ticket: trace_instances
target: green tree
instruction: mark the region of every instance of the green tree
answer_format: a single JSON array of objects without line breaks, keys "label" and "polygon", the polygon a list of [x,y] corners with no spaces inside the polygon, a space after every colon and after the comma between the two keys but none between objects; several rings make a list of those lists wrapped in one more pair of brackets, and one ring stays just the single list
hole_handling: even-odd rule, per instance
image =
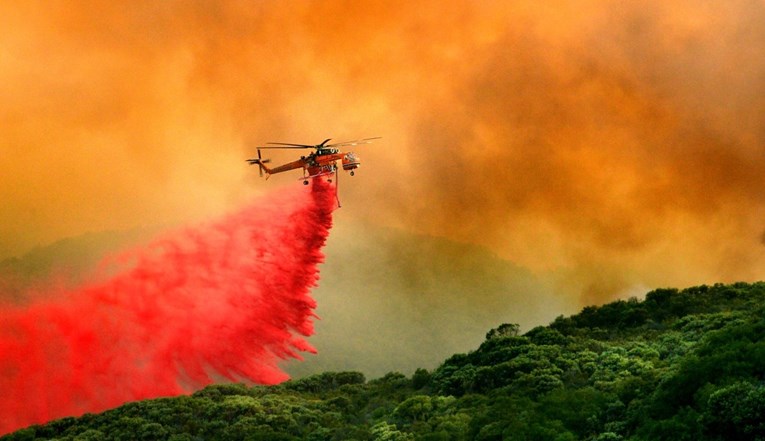
[{"label": "green tree", "polygon": [[372,436],[375,441],[410,441],[414,440],[414,435],[399,431],[395,425],[383,421],[373,426],[371,429]]},{"label": "green tree", "polygon": [[424,395],[415,395],[407,399],[397,406],[393,412],[393,416],[402,422],[409,423],[426,420],[430,417],[433,410],[433,406],[431,402],[431,397]]},{"label": "green tree", "polygon": [[429,384],[431,379],[431,375],[426,369],[418,368],[414,373],[412,379],[412,387],[416,390],[421,389]]},{"label": "green tree", "polygon": [[485,336],[486,340],[490,340],[495,338],[508,337],[513,337],[518,336],[520,328],[519,324],[511,324],[505,323],[496,328],[489,331]]},{"label": "green tree", "polygon": [[735,383],[731,385],[717,390],[710,395],[707,407],[702,418],[708,434],[717,439],[724,440],[758,440],[765,439],[765,387],[761,384],[754,385],[745,381]]}]

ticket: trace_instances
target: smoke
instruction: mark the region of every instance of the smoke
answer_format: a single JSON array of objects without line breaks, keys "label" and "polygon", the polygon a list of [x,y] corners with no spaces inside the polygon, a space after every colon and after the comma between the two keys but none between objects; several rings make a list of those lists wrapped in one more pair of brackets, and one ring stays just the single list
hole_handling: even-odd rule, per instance
[{"label": "smoke", "polygon": [[[32,247],[89,231],[117,230],[194,219],[238,205],[253,191],[241,162],[259,143],[273,141],[308,143],[382,135],[381,142],[358,149],[363,169],[341,192],[354,220],[479,245],[523,268],[556,280],[561,294],[581,304],[603,302],[635,286],[676,286],[762,278],[765,256],[761,241],[765,203],[763,191],[765,130],[765,4],[760,0],[659,0],[449,1],[396,2],[212,1],[115,4],[82,0],[75,2],[36,2],[0,7],[0,155],[9,160],[0,162],[0,256],[18,255]],[[282,151],[273,155],[274,163],[295,159]],[[294,179],[275,175],[270,182]]]},{"label": "smoke", "polygon": [[423,64],[431,66],[426,100],[418,101],[410,133],[416,179],[407,179],[411,197],[403,203],[409,228],[487,245],[509,259],[536,270],[557,270],[562,291],[581,295],[581,303],[599,302],[634,284],[680,284],[762,277],[763,254],[756,246],[763,204],[762,121],[755,121],[763,106],[764,67],[760,56],[765,48],[765,34],[752,21],[765,15],[761,3],[735,2],[722,10],[707,2],[675,2],[671,9],[643,2],[577,3],[576,11],[567,10],[563,1],[559,13],[544,6],[528,6],[503,15],[504,26],[496,25],[491,39],[462,44],[440,35],[434,38],[450,42],[456,49],[472,48],[468,57],[446,58],[433,51]]},{"label": "smoke", "polygon": [[[535,272],[547,272],[557,279],[561,292],[584,304],[602,302],[634,286],[680,285],[761,278],[765,254],[758,244],[762,228],[765,127],[760,116],[765,105],[765,33],[759,24],[765,19],[765,4],[753,1],[716,2],[558,2],[543,5],[520,1],[472,8],[462,4],[464,15],[445,9],[443,32],[433,31],[428,19],[416,20],[420,27],[401,26],[416,35],[421,47],[402,50],[412,58],[400,63],[412,69],[400,88],[419,98],[408,103],[407,153],[412,170],[402,172],[401,186],[379,191],[400,201],[393,223],[418,231],[483,245]],[[464,22],[451,22],[458,15]]]},{"label": "smoke", "polygon": [[163,236],[147,247],[123,254],[106,266],[114,270],[115,265],[132,265],[102,282],[90,284],[70,292],[55,293],[24,307],[4,307],[0,314],[0,432],[7,432],[29,424],[43,422],[53,418],[104,410],[129,401],[189,392],[216,380],[245,381],[271,385],[288,379],[277,363],[285,359],[300,358],[299,351],[314,351],[303,337],[313,333],[312,317],[316,304],[308,292],[318,281],[317,265],[324,259],[321,251],[329,232],[334,201],[333,186],[315,180],[313,190],[288,189],[257,200],[241,210],[210,223]]},{"label": "smoke", "polygon": [[[310,340],[319,353],[308,355],[303,362],[286,365],[287,371],[296,376],[318,373],[324,371],[359,370],[372,379],[393,371],[411,374],[418,368],[434,369],[451,355],[472,350],[482,343],[487,331],[503,323],[518,323],[523,331],[551,321],[557,316],[577,309],[556,293],[552,284],[478,246],[453,242],[447,239],[417,235],[404,231],[351,223],[344,212],[336,217],[332,239],[325,249],[328,261],[334,263],[322,268],[322,285],[312,293],[318,304],[316,313],[323,319],[316,323],[316,334]],[[336,262],[355,262],[351,265],[337,265]]]}]

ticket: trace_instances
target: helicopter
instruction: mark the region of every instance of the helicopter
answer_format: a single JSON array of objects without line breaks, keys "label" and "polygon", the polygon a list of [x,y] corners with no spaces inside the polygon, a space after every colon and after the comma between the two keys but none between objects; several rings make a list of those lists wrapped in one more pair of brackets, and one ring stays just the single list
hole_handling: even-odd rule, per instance
[{"label": "helicopter", "polygon": [[[312,145],[308,144],[296,144],[281,142],[268,142],[267,145],[258,147],[258,157],[246,160],[251,165],[258,165],[261,178],[265,172],[267,180],[271,175],[301,168],[303,169],[303,177],[298,179],[303,181],[303,185],[308,185],[309,180],[323,176],[327,176],[327,181],[332,183],[332,174],[338,182],[339,177],[337,170],[337,162],[340,161],[344,170],[352,176],[356,174],[355,170],[362,164],[360,159],[354,152],[341,152],[338,147],[345,147],[363,144],[369,144],[380,136],[372,138],[367,138],[328,144],[333,138],[327,138],[319,144]],[[314,151],[293,161],[270,169],[266,164],[270,163],[271,159],[262,159],[261,149],[314,149]],[[335,195],[338,207],[340,206],[340,199],[337,195],[338,183],[335,182]]]},{"label": "helicopter", "polygon": [[[374,137],[340,143],[326,144],[333,138],[328,138],[321,143],[315,145],[271,142],[266,146],[257,147],[258,157],[246,160],[250,165],[259,165],[261,178],[265,172],[267,179],[270,175],[301,168],[303,169],[303,177],[299,179],[307,186],[310,179],[335,173],[337,172],[337,161],[342,161],[343,170],[349,171],[351,176],[355,175],[354,170],[360,166],[360,160],[354,152],[340,152],[337,147],[352,146],[369,143],[382,137]],[[264,164],[270,163],[270,159],[262,159],[261,149],[316,149],[307,156],[303,156],[298,160],[274,168],[270,168]]]},{"label": "helicopter", "polygon": [[[257,147],[258,158],[246,159],[250,165],[258,165],[261,178],[265,174],[267,180],[270,175],[303,168],[303,176],[298,180],[302,180],[304,185],[308,185],[309,180],[323,176],[328,176],[327,180],[332,183],[332,174],[338,181],[338,161],[340,161],[343,169],[354,177],[355,171],[360,165],[360,159],[354,152],[341,152],[339,147],[353,146],[363,144],[367,144],[382,137],[372,137],[351,141],[329,144],[331,137],[316,145],[270,142],[265,146]],[[270,169],[266,164],[270,163],[270,159],[262,159],[261,149],[315,149],[311,153],[296,160]]]}]

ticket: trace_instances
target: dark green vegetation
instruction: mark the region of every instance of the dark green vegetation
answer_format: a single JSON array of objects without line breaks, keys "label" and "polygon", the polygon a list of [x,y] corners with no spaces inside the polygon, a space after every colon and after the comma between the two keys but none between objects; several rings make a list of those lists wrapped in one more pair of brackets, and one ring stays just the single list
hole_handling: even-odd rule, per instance
[{"label": "dark green vegetation", "polygon": [[21,430],[2,439],[9,440],[59,439],[234,440],[342,440],[472,439],[487,440],[756,440],[765,438],[765,283],[703,286],[683,290],[663,289],[648,293],[645,300],[618,301],[599,307],[588,307],[575,316],[558,318],[547,327],[537,327],[520,336],[517,325],[507,324],[490,331],[477,351],[454,355],[432,372],[418,369],[410,379],[395,372],[367,383],[360,372],[325,373],[271,387],[248,387],[241,385],[215,385],[188,396],[132,403],[98,415],[69,418]]}]

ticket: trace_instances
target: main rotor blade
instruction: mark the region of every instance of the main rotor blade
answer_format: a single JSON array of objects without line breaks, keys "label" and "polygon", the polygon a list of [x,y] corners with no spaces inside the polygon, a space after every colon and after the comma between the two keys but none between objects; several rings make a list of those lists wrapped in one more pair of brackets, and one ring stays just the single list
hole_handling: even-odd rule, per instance
[{"label": "main rotor blade", "polygon": [[261,149],[299,149],[314,148],[314,146],[292,145],[286,145],[282,146],[259,146],[256,148]]},{"label": "main rotor blade", "polygon": [[374,140],[379,139],[381,139],[381,137],[374,137],[370,138],[367,138],[356,140],[339,143],[331,144],[324,146],[327,147],[331,147],[352,146],[362,144],[366,144],[370,143]]},{"label": "main rotor blade", "polygon": [[290,146],[294,147],[309,148],[313,148],[317,146],[312,145],[299,144],[289,143],[269,142],[266,144],[273,145]]}]

